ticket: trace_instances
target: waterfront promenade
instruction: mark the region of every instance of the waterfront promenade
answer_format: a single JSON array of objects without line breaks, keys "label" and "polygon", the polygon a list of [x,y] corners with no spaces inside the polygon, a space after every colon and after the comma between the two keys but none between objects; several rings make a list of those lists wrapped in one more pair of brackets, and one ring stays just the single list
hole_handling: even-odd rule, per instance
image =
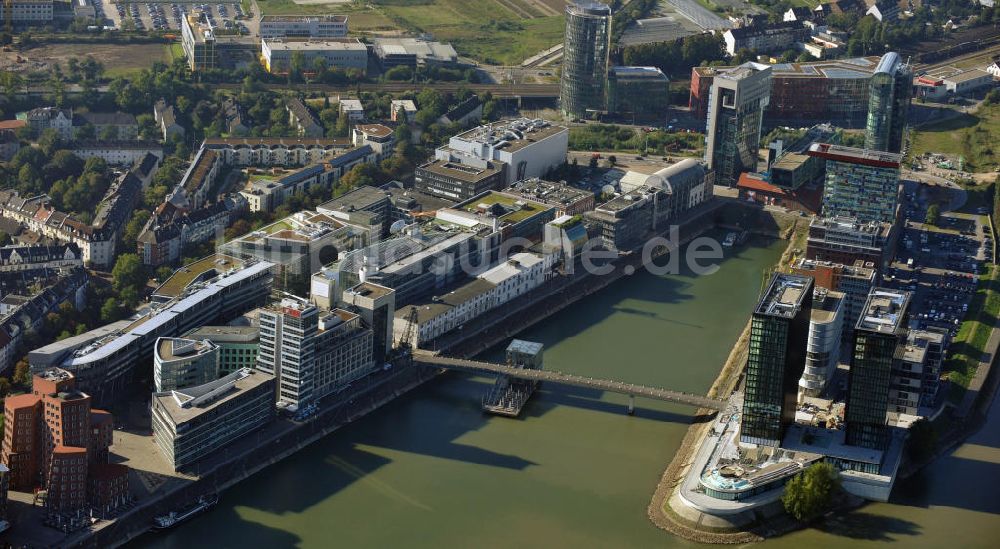
[{"label": "waterfront promenade", "polygon": [[[135,474],[155,481],[149,494],[114,520],[97,522],[90,530],[77,532],[54,543],[43,544],[73,547],[114,547],[124,544],[145,532],[152,518],[184,504],[207,492],[219,492],[266,468],[425,382],[436,373],[435,369],[398,367],[390,371],[376,373],[367,381],[372,387],[361,391],[355,381],[354,393],[322,403],[318,415],[302,423],[281,419],[256,435],[248,437],[201,464],[191,474],[181,475],[139,470]],[[454,356],[472,357],[502,342],[518,332],[595,293],[641,268],[641,253],[616,258],[614,273],[601,276],[590,276],[581,269],[572,275],[556,278],[517,300],[467,324],[464,329],[435,341],[436,347]],[[713,227],[712,214],[723,205],[723,201],[710,201],[681,220],[679,247]],[[142,435],[148,446],[133,448],[133,455],[155,460],[160,457],[150,437]],[[660,256],[668,250],[658,250]]]}]

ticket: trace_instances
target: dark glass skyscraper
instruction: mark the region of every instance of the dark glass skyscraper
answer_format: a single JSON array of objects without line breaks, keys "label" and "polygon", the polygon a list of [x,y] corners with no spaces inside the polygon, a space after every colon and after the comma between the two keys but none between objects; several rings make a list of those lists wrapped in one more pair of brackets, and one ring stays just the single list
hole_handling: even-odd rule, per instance
[{"label": "dark glass skyscraper", "polygon": [[907,331],[905,319],[911,296],[909,292],[874,287],[863,309],[855,329],[845,412],[846,434],[846,444],[881,450],[885,449],[888,442],[887,421],[890,388],[893,366],[897,358],[897,351],[905,342]]},{"label": "dark glass skyscraper", "polygon": [[890,51],[882,57],[871,79],[865,145],[866,149],[898,153],[902,150],[904,134],[913,87],[913,75],[912,68],[903,62],[899,54]]},{"label": "dark glass skyscraper", "polygon": [[561,109],[566,116],[577,117],[587,117],[590,111],[599,111],[605,109],[605,87],[607,78],[611,27],[611,10],[608,5],[589,0],[578,0],[567,5],[560,93],[560,101]]},{"label": "dark glass skyscraper", "polygon": [[757,172],[761,125],[765,108],[769,100],[771,88],[771,66],[755,63],[746,63],[737,67],[723,70],[714,78],[709,102],[705,159],[709,166],[715,173],[715,183],[734,186],[742,172]]},{"label": "dark glass skyscraper", "polygon": [[804,368],[813,296],[813,279],[805,276],[777,273],[773,278],[752,316],[743,407],[740,430],[740,442],[776,447],[780,444],[785,428],[794,421],[797,396],[797,385]]}]

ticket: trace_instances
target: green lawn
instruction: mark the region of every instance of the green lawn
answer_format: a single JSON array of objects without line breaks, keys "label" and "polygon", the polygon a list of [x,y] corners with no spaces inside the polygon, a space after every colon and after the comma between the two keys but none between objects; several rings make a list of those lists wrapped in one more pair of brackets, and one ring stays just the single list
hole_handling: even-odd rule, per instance
[{"label": "green lawn", "polygon": [[495,0],[373,0],[380,10],[400,26],[412,31],[430,33],[435,40],[452,43],[460,54],[471,57],[484,63],[519,64],[526,58],[560,42],[564,31],[564,18],[559,16],[523,18]]},{"label": "green lawn", "polygon": [[182,46],[180,42],[175,42],[167,45],[167,51],[166,56],[169,61],[184,58],[185,54]]},{"label": "green lawn", "polygon": [[947,374],[954,385],[962,389],[953,389],[950,398],[956,402],[960,402],[963,389],[968,386],[977,369],[980,358],[991,334],[995,321],[1000,312],[1000,294],[997,287],[1000,283],[997,279],[997,268],[988,264],[986,274],[982,278],[970,304],[968,313],[950,347],[954,350],[946,365]]},{"label": "green lawn", "polygon": [[257,0],[261,10],[264,14],[274,15],[301,14],[310,15],[339,14],[348,16],[349,29],[353,32],[361,32],[373,30],[388,30],[397,27],[393,22],[382,14],[378,10],[359,2],[340,4],[323,4],[301,5],[297,4],[291,0]]},{"label": "green lawn", "polygon": [[984,105],[974,113],[963,113],[949,120],[915,129],[913,133],[912,155],[919,156],[926,152],[939,153],[957,157],[964,156],[966,171],[981,172],[994,171],[1000,162],[1000,150],[995,149],[995,145],[1000,139],[1000,105]]}]

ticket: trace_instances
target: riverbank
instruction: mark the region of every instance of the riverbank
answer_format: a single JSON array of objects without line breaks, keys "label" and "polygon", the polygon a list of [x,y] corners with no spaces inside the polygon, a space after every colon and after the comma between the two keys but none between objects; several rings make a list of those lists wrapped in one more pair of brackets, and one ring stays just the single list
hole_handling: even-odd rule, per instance
[{"label": "riverbank", "polygon": [[[757,510],[752,516],[734,517],[730,520],[701,513],[688,507],[678,496],[678,491],[692,464],[695,455],[708,434],[711,416],[699,415],[688,430],[676,454],[664,472],[655,490],[647,511],[650,520],[659,528],[679,537],[696,542],[718,544],[741,544],[761,541],[808,527],[810,523],[797,521],[785,513],[780,500]],[[897,476],[901,480],[910,477],[956,449],[984,426],[991,405],[1000,387],[1000,375],[995,367],[997,350],[993,344],[986,354],[989,359],[982,388],[973,395],[970,417],[946,422],[948,429],[940,434],[937,450],[928,458],[919,463],[908,462]],[[709,396],[718,397],[731,394],[741,379],[746,358],[746,348],[750,325],[749,320],[709,392]],[[790,241],[776,268],[780,269],[790,264],[805,237],[805,230],[793,226],[784,234]],[[829,514],[842,514],[869,505],[868,501],[843,493]]]},{"label": "riverbank", "polygon": [[[767,535],[773,535],[776,527],[786,530],[794,526],[782,521],[772,522],[784,514],[779,504],[766,506],[761,512],[769,522],[766,528],[756,513],[751,517],[738,517],[732,521],[704,514],[689,508],[677,497],[677,492],[688,473],[698,449],[705,440],[711,426],[714,412],[700,409],[695,420],[689,428],[677,451],[661,477],[647,509],[648,518],[659,528],[681,538],[702,543],[723,544],[741,544],[763,541]],[[743,375],[751,324],[749,319],[708,392],[709,397],[720,398],[732,394]],[[776,271],[788,267],[801,250],[806,232],[796,221],[783,228],[779,236],[789,242],[775,267]],[[686,518],[681,513],[690,510],[693,514]]]},{"label": "riverbank", "polygon": [[[313,421],[288,427],[288,420],[279,420],[287,430],[273,436],[259,437],[244,441],[248,448],[234,448],[217,457],[218,462],[202,468],[200,478],[156,495],[115,520],[101,523],[97,529],[72,536],[59,545],[89,547],[119,546],[142,534],[148,527],[153,516],[162,514],[187,502],[206,492],[221,492],[281,461],[345,425],[365,415],[432,378],[434,373],[423,370],[426,376],[408,381],[403,378],[386,386],[385,390],[373,395],[352,396],[349,410],[324,410]],[[568,285],[565,279],[557,278],[548,289],[547,301],[536,295],[519,299],[514,305],[497,312],[498,317],[483,317],[484,326],[469,324],[449,342],[442,342],[452,355],[473,356],[487,347],[495,345],[521,330],[606,287],[626,274],[624,267],[642,260],[639,253],[617,259],[615,275],[589,277],[583,272]],[[718,205],[712,204],[686,220],[678,246],[714,227],[713,212]],[[383,375],[403,375],[406,370],[398,367]],[[409,375],[420,373],[420,369],[414,369]]]}]

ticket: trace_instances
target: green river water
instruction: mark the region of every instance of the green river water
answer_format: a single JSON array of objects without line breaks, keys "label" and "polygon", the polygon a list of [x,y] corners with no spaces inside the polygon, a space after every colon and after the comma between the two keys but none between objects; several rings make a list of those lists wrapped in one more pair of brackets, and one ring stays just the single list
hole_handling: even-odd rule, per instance
[{"label": "green river water", "polygon": [[[164,535],[142,537],[132,545],[182,549],[197,547],[594,547],[689,547],[695,545],[670,536],[650,524],[645,513],[654,487],[684,435],[692,409],[639,399],[635,417],[624,415],[625,396],[543,385],[519,419],[486,417],[478,408],[489,379],[448,373],[224,493],[220,503],[209,512]],[[707,391],[745,323],[759,292],[763,270],[775,263],[786,243],[776,242],[745,248],[723,262],[721,271],[707,277],[634,275],[530,328],[518,337],[544,342],[546,368],[699,392]],[[872,505],[812,529],[767,542],[767,546],[811,549],[893,544],[908,547],[997,547],[1000,530],[1000,412],[995,405],[988,426],[954,454],[896,488],[893,503]]]}]

